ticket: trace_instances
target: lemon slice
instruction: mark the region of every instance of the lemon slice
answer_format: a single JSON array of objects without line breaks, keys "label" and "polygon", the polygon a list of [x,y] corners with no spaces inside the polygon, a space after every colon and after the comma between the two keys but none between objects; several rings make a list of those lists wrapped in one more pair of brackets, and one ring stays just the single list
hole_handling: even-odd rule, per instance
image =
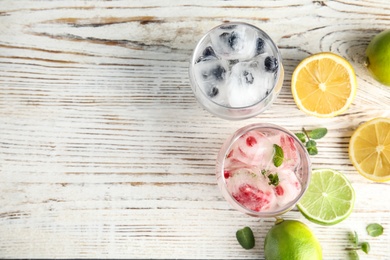
[{"label": "lemon slice", "polygon": [[378,182],[390,181],[390,118],[375,118],[361,125],[356,129],[351,138],[349,144],[349,156],[353,165],[361,175],[371,180]]},{"label": "lemon slice", "polygon": [[317,224],[324,225],[334,225],[346,219],[351,213],[353,209],[355,200],[355,193],[353,187],[345,176],[340,172],[330,169],[317,169],[312,171],[311,180],[307,191],[297,205],[298,208],[305,218]]},{"label": "lemon slice", "polygon": [[342,57],[332,53],[318,53],[303,60],[296,68],[292,76],[291,88],[294,99],[299,109],[310,115],[318,117],[334,117],[344,112],[351,104],[356,94],[357,85],[355,72],[350,63]]}]

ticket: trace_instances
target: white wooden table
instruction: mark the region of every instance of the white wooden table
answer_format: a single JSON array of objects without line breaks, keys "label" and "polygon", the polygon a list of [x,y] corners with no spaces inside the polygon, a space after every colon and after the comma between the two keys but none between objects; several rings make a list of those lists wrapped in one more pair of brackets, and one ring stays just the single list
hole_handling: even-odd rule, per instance
[{"label": "white wooden table", "polygon": [[[336,1],[283,0],[279,1],[211,1],[207,0],[167,1],[7,1],[0,1],[0,258],[134,258],[263,259],[263,240],[274,219],[255,219],[231,209],[218,190],[214,170],[216,155],[223,141],[238,128],[251,123],[264,122],[278,124],[293,131],[321,126],[328,128],[329,134],[318,142],[319,155],[312,157],[313,168],[329,167],[343,172],[353,184],[357,197],[354,211],[346,221],[331,227],[319,226],[305,220],[296,209],[284,215],[285,219],[298,219],[309,225],[321,242],[324,259],[348,259],[345,248],[350,246],[347,233],[356,229],[361,241],[371,242],[371,254],[360,253],[361,259],[390,259],[390,185],[370,182],[358,174],[348,158],[348,143],[351,135],[360,123],[379,116],[390,116],[390,89],[374,81],[363,65],[365,49],[371,38],[382,30],[390,28],[390,4],[388,0]],[[285,82],[280,95],[271,108],[255,118],[237,122],[220,119],[203,110],[197,103],[189,86],[188,66],[192,50],[201,36],[213,27],[227,21],[249,22],[267,31],[280,48],[284,60]],[[321,119],[308,116],[297,109],[290,91],[291,74],[298,63],[307,56],[322,51],[334,52],[348,59],[356,70],[359,87],[355,101],[346,113],[332,119]],[[255,231],[256,245],[253,250],[246,251],[239,246],[235,237],[236,230],[248,225]],[[373,221],[385,226],[385,234],[377,238],[368,237],[365,226]]]}]

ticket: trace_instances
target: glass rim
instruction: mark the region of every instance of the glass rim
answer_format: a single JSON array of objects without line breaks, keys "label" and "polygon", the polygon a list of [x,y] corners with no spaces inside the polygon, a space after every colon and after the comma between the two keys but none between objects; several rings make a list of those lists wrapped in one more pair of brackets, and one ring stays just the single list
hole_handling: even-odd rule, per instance
[{"label": "glass rim", "polygon": [[[242,209],[238,211],[240,211],[251,216],[258,217],[275,217],[287,212],[291,210],[298,202],[302,198],[308,187],[310,182],[311,174],[311,161],[308,153],[305,147],[301,141],[290,131],[282,127],[275,124],[267,123],[255,123],[240,128],[229,137],[226,140],[220,151],[219,151],[217,159],[220,163],[217,163],[217,177],[222,178],[222,181],[218,181],[219,187],[224,189],[222,192],[224,196],[228,195],[231,200],[235,204],[233,207]],[[233,144],[242,136],[246,133],[257,129],[265,129],[282,131],[292,137],[297,145],[302,149],[303,153],[299,153],[301,157],[303,156],[307,162],[307,171],[306,176],[307,180],[304,186],[300,179],[299,180],[302,186],[302,188],[298,196],[297,196],[291,201],[287,203],[281,208],[279,210],[262,212],[252,210],[246,207],[236,200],[232,195],[227,189],[226,180],[223,175],[226,156],[230,150]]]},{"label": "glass rim", "polygon": [[[211,102],[219,107],[226,108],[224,109],[239,110],[246,109],[254,107],[260,104],[269,97],[276,87],[277,86],[281,76],[281,71],[283,68],[282,61],[282,57],[280,51],[278,47],[269,35],[264,31],[258,27],[252,24],[245,22],[227,22],[218,25],[207,31],[197,43],[195,48],[192,53],[191,62],[189,70],[191,84],[199,87],[201,93]],[[208,97],[207,95],[199,85],[195,78],[194,71],[193,73],[193,68],[196,63],[197,57],[195,54],[198,53],[198,49],[200,48],[200,44],[207,38],[212,31],[217,29],[223,26],[227,26],[230,25],[243,25],[248,26],[253,28],[257,31],[261,32],[263,36],[265,36],[270,43],[271,41],[271,48],[275,51],[279,66],[278,66],[274,84],[270,90],[269,94],[260,100],[250,105],[237,107],[234,107],[218,103]]]}]

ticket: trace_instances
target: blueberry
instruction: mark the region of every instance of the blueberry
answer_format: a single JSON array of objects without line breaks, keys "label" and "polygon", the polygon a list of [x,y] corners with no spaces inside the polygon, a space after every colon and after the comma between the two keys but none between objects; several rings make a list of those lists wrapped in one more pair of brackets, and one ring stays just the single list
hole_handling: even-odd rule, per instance
[{"label": "blueberry", "polygon": [[265,43],[263,39],[261,38],[257,38],[256,43],[256,54],[259,54],[264,53],[264,49]]},{"label": "blueberry", "polygon": [[215,79],[220,80],[220,81],[224,79],[225,78],[225,74],[226,72],[225,68],[219,65],[213,69],[212,70],[211,72],[213,76],[214,74]]},{"label": "blueberry", "polygon": [[254,78],[252,74],[253,73],[247,72],[249,71],[245,71],[244,70],[243,75],[245,78],[247,84],[253,84]]},{"label": "blueberry", "polygon": [[238,42],[239,38],[235,32],[234,31],[230,33],[225,32],[220,35],[221,40],[226,42],[233,50],[235,50],[237,42]]},{"label": "blueberry", "polygon": [[275,72],[278,68],[278,61],[275,57],[271,56],[267,56],[264,62],[264,63],[266,71],[273,72]]},{"label": "blueberry", "polygon": [[218,96],[219,90],[217,87],[212,87],[207,94],[208,94],[208,96],[212,98],[216,96],[217,94]]},{"label": "blueberry", "polygon": [[212,56],[216,57],[216,55],[212,47],[211,46],[207,46],[209,47],[206,47],[202,54],[204,58],[207,57]]},{"label": "blueberry", "polygon": [[239,39],[237,36],[237,34],[233,31],[230,35],[229,40],[228,38],[228,42],[230,46],[233,50],[237,47],[234,46],[236,46]]}]

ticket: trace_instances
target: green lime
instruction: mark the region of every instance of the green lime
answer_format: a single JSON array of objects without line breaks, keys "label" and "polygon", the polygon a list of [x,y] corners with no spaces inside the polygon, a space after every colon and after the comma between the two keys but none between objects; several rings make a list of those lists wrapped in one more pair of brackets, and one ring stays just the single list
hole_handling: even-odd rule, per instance
[{"label": "green lime", "polygon": [[366,50],[366,54],[367,58],[366,64],[368,69],[372,74],[374,78],[382,84],[390,86],[390,30],[385,30],[374,37],[369,44]]},{"label": "green lime", "polygon": [[264,247],[265,260],[318,260],[322,259],[322,250],[319,242],[307,225],[299,221],[293,220],[281,220],[281,222],[277,222],[268,232],[265,238]]},{"label": "green lime", "polygon": [[355,198],[355,193],[353,188],[347,178],[341,173],[331,169],[317,169],[312,171],[311,180],[307,191],[297,205],[302,214],[309,220],[320,225],[334,225],[346,219],[351,213],[353,209]]}]

